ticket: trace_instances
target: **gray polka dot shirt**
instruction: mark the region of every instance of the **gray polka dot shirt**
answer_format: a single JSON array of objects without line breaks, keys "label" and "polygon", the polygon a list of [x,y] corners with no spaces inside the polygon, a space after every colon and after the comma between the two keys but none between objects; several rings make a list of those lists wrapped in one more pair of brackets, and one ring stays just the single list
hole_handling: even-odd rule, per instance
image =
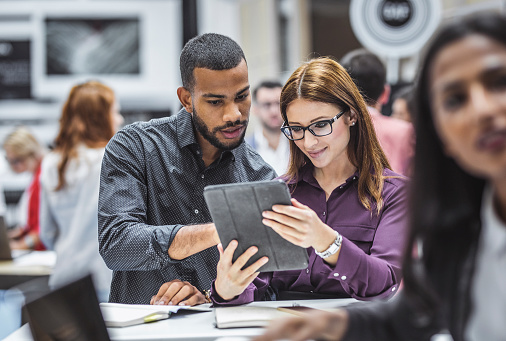
[{"label": "gray polka dot shirt", "polygon": [[182,226],[211,222],[211,217],[203,196],[204,187],[209,185],[274,179],[276,174],[249,145],[243,143],[234,150],[223,152],[218,160],[206,168],[201,157],[201,151],[194,134],[190,114],[183,109],[177,114],[170,117],[132,124],[119,131],[107,145],[102,165],[98,211],[100,252],[107,265],[114,271],[109,301],[134,304],[148,304],[152,296],[156,294],[163,283],[175,279],[189,282],[201,290],[210,289],[212,281],[216,276],[216,266],[220,255],[215,246],[179,261],[168,257],[168,249],[177,232]]}]

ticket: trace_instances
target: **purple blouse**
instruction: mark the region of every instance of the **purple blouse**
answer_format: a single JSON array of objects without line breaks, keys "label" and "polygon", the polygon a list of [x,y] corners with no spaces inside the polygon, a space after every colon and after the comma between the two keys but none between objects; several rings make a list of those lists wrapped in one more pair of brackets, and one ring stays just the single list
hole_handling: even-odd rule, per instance
[{"label": "purple blouse", "polygon": [[373,204],[373,212],[364,208],[358,197],[358,173],[354,174],[332,192],[327,201],[324,191],[313,176],[313,165],[307,165],[301,169],[298,179],[288,184],[292,193],[292,197],[314,210],[322,221],[342,235],[342,245],[336,266],[330,266],[317,256],[313,248],[308,248],[309,262],[308,269],[261,273],[241,294],[229,301],[224,301],[216,292],[213,285],[211,298],[215,306],[244,304],[257,300],[263,300],[269,285],[276,291],[292,291],[320,293],[365,300],[376,298],[389,298],[397,292],[401,277],[401,260],[407,228],[407,178],[386,169],[384,175],[394,177],[385,179],[382,196],[384,205],[378,215]]}]

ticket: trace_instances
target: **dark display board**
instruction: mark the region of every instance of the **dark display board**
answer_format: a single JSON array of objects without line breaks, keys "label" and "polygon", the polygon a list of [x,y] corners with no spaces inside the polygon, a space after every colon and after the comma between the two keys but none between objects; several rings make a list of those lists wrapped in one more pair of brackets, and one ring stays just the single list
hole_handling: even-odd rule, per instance
[{"label": "dark display board", "polygon": [[23,41],[0,40],[0,99],[24,99],[31,98],[31,78],[30,74],[31,70],[30,53],[30,41],[27,40]]}]

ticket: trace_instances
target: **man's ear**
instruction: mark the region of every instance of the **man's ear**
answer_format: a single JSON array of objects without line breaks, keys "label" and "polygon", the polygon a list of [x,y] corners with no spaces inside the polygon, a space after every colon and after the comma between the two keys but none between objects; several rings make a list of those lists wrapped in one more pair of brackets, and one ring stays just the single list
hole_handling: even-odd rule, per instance
[{"label": "man's ear", "polygon": [[193,112],[192,97],[192,96],[189,90],[188,90],[184,87],[179,87],[177,90],[177,94],[180,102],[187,112],[191,113]]},{"label": "man's ear", "polygon": [[391,92],[391,88],[389,84],[385,84],[384,87],[384,89],[377,102],[383,106],[387,104],[389,100]]}]

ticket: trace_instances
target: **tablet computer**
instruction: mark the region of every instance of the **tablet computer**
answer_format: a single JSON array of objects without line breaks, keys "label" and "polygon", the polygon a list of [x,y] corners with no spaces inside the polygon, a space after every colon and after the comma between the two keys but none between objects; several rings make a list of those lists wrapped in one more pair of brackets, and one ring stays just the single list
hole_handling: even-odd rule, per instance
[{"label": "tablet computer", "polygon": [[271,228],[262,223],[262,211],[271,210],[273,205],[278,204],[291,205],[289,189],[283,180],[272,180],[270,181],[249,182],[207,186],[204,190],[204,196],[222,244],[225,249],[230,241],[234,239],[238,241],[238,246],[234,253],[233,259],[234,261],[251,246],[258,246],[258,252],[250,258],[244,267],[247,267],[263,256],[267,256],[270,260],[260,268],[259,272],[303,269],[308,266],[308,254],[306,249],[295,245],[284,239]]}]

